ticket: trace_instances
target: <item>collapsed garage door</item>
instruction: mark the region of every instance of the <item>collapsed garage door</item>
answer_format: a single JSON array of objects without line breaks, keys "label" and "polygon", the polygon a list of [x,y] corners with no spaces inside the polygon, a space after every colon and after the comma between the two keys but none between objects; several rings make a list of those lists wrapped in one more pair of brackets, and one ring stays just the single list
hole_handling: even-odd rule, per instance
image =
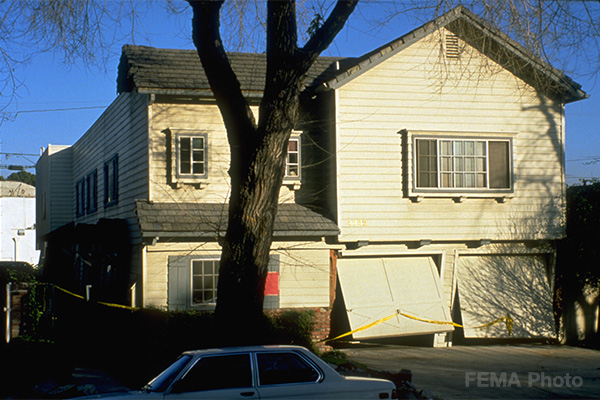
[{"label": "collapsed garage door", "polygon": [[[449,313],[442,300],[442,289],[437,268],[431,257],[348,257],[338,259],[338,276],[351,329],[353,330],[393,314],[398,310],[423,319],[450,321]],[[398,315],[383,323],[353,334],[354,338],[368,338],[428,334],[453,330],[452,326],[426,323]]]},{"label": "collapsed garage door", "polygon": [[[460,255],[458,269],[458,294],[465,337],[482,338],[514,337],[518,338],[554,337],[554,323],[551,291],[549,287],[546,256],[540,255],[502,255],[476,256]],[[497,323],[487,327],[477,328],[508,315],[515,321],[511,336],[505,323]]]}]

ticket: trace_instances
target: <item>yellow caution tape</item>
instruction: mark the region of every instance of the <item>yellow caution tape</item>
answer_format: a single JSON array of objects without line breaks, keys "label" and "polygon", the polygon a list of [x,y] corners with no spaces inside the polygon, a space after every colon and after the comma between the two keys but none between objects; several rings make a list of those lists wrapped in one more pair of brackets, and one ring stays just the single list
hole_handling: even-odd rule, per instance
[{"label": "yellow caution tape", "polygon": [[69,291],[63,288],[56,285],[52,285],[56,288],[60,290],[65,293],[78,298],[83,299],[85,300],[86,299],[82,296]]},{"label": "yellow caution tape", "polygon": [[[110,307],[131,310],[137,310],[138,308],[113,303],[101,302],[97,302],[97,304],[99,304]],[[85,300],[86,299],[82,296],[67,290],[59,286],[55,285],[52,285],[55,287],[65,293],[75,297],[81,299]]]},{"label": "yellow caution tape", "polygon": [[323,339],[322,342],[329,341],[333,341],[338,339],[366,329],[384,322],[398,315],[398,312],[395,313],[391,315],[380,319],[367,325],[358,328],[349,332],[343,334],[331,339]]},{"label": "yellow caution tape", "polygon": [[[404,316],[404,317],[422,322],[434,324],[449,325],[460,328],[465,328],[464,326],[451,321],[442,321],[420,318],[397,310],[395,313],[368,324],[343,334],[330,339],[323,339],[321,342],[333,341],[367,329],[387,321],[398,315]],[[471,328],[474,329],[478,329],[490,326],[502,322],[504,322],[509,335],[512,335],[514,324],[514,320],[508,315],[505,316],[482,325]]]}]

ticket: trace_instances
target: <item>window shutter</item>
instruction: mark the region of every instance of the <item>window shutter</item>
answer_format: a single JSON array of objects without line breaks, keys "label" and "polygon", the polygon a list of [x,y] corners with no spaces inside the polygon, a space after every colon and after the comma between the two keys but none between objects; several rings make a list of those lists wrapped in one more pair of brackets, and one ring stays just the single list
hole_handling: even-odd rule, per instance
[{"label": "window shutter", "polygon": [[191,308],[191,284],[190,277],[191,273],[190,269],[191,261],[191,257],[187,256],[170,256],[168,259],[168,310],[183,309],[187,309]]},{"label": "window shutter", "polygon": [[489,141],[489,187],[495,189],[506,189],[510,188],[510,172],[509,149],[509,143],[505,141]]}]

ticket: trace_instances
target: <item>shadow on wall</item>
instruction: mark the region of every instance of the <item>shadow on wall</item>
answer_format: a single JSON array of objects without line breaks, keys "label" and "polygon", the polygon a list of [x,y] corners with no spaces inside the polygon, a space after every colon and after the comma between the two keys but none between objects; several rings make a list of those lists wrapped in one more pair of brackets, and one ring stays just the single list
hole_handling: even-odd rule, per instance
[{"label": "shadow on wall", "polygon": [[101,219],[96,225],[82,224],[67,224],[48,235],[46,252],[42,260],[42,266],[41,279],[81,295],[85,295],[87,286],[91,285],[91,296],[93,300],[99,300],[125,304],[129,303],[129,288],[131,256],[131,249],[128,226],[126,220],[119,220]]}]

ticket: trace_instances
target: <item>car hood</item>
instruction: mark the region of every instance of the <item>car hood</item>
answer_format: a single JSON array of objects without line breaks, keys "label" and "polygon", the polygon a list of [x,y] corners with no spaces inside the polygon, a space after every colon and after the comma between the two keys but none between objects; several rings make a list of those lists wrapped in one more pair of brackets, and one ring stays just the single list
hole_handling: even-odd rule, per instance
[{"label": "car hood", "polygon": [[102,399],[109,399],[113,400],[126,399],[149,399],[154,398],[151,393],[143,391],[124,391],[122,392],[114,392],[92,395],[87,396],[83,397],[79,397],[73,400]]}]

